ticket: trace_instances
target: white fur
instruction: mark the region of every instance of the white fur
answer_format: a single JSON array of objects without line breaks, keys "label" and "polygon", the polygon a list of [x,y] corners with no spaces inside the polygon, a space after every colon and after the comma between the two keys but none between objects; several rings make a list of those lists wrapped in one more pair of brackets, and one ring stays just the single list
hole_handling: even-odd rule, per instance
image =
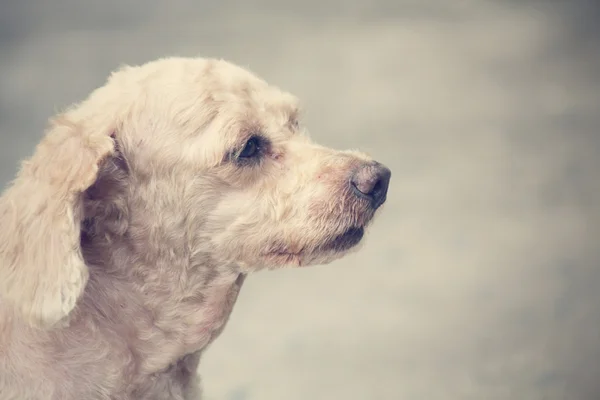
[{"label": "white fur", "polygon": [[[348,190],[348,178],[354,169],[372,160],[360,153],[336,151],[311,142],[298,126],[297,100],[233,64],[218,60],[169,58],[134,67],[123,67],[87,99],[54,119],[45,137],[0,199],[0,394],[1,400],[56,399],[190,399],[199,397],[196,369],[201,352],[223,330],[246,274],[259,269],[325,263],[342,256],[348,249],[323,247],[349,228],[369,225],[375,211]],[[266,139],[260,161],[243,165],[235,156],[253,134]]]}]

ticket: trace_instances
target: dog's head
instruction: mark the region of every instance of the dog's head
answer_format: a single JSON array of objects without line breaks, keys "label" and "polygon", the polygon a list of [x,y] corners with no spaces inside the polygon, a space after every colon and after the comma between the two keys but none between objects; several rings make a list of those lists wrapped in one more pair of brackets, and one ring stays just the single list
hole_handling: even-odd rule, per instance
[{"label": "dog's head", "polygon": [[[367,227],[386,198],[391,171],[360,152],[333,150],[311,142],[301,125],[296,98],[264,82],[243,69],[223,61],[173,58],[119,70],[84,102],[60,116],[0,201],[0,296],[15,304],[32,323],[51,324],[69,313],[86,284],[88,270],[80,247],[82,223],[100,217],[116,222],[119,227],[91,234],[134,236],[151,246],[180,249],[191,262],[199,253],[219,264],[235,265],[243,272],[294,265],[322,264],[340,257],[359,244]],[[119,184],[128,197],[119,204],[98,205],[105,182],[111,182],[109,174],[121,174],[112,181]]]}]

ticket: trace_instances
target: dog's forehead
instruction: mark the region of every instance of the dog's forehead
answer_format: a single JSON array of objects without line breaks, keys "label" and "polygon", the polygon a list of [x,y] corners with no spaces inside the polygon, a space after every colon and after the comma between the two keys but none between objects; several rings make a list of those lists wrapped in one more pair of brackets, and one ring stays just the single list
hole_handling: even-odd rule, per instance
[{"label": "dog's forehead", "polygon": [[238,145],[247,136],[253,133],[260,133],[273,139],[283,139],[291,133],[299,114],[299,101],[295,96],[270,83],[246,69],[223,60],[171,58],[153,62],[137,68],[127,68],[117,75],[113,83],[120,85],[130,81],[137,85],[145,99],[144,103],[148,110],[154,110],[153,118],[167,118],[183,129],[170,131],[178,134],[164,135],[164,139],[177,141],[188,140],[192,143],[211,143],[210,147],[227,149]]},{"label": "dog's forehead", "polygon": [[276,86],[270,84],[253,73],[238,66],[225,62],[215,64],[224,68],[220,68],[211,63],[205,74],[206,82],[202,82],[199,90],[211,90],[213,98],[220,98],[225,102],[229,101],[235,104],[246,107],[248,112],[253,112],[266,116],[279,117],[283,115],[287,117],[297,117],[299,103],[296,97]]},{"label": "dog's forehead", "polygon": [[155,93],[158,97],[170,97],[175,95],[183,103],[194,103],[197,108],[213,107],[224,110],[245,108],[246,113],[250,112],[267,117],[271,116],[278,118],[284,114],[288,119],[297,117],[299,105],[298,99],[291,94],[269,83],[249,70],[225,60],[217,59],[191,58],[170,58],[156,61],[145,65],[140,68],[145,71],[137,75],[137,79],[150,83],[157,89]]},{"label": "dog's forehead", "polygon": [[[299,102],[297,97],[269,83],[245,69],[223,61],[208,62],[198,85],[198,91],[207,91],[208,97],[214,102],[213,106],[216,107],[216,114],[222,114],[226,118],[235,118],[238,129],[229,132],[230,140],[234,140],[238,133],[244,135],[251,131],[261,130],[264,135],[276,135],[282,132],[283,127],[294,124],[299,115]],[[198,107],[204,107],[200,103]]]}]

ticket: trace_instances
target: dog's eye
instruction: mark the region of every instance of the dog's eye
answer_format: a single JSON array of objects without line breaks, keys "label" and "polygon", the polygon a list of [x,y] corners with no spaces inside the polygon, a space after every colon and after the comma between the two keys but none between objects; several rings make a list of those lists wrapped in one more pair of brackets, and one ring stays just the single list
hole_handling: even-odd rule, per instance
[{"label": "dog's eye", "polygon": [[259,138],[255,137],[251,137],[246,143],[244,147],[237,157],[242,158],[250,158],[254,157],[259,153],[260,149],[260,143],[261,145]]}]

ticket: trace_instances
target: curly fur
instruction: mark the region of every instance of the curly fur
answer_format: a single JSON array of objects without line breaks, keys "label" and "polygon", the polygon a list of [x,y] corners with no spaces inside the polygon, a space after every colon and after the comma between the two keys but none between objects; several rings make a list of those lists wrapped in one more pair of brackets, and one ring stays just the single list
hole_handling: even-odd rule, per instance
[{"label": "curly fur", "polygon": [[[349,190],[348,177],[357,168],[373,161],[363,153],[337,151],[316,145],[298,128],[298,108],[294,97],[270,85],[241,68],[221,60],[167,58],[136,67],[123,67],[87,99],[54,119],[45,137],[0,199],[0,396],[2,400],[198,399],[201,395],[195,371],[202,351],[219,335],[226,323],[246,275],[259,269],[326,263],[342,256],[352,247],[338,238],[350,229],[368,226],[376,210]],[[236,156],[252,135],[261,137],[260,157],[245,161]]]}]

